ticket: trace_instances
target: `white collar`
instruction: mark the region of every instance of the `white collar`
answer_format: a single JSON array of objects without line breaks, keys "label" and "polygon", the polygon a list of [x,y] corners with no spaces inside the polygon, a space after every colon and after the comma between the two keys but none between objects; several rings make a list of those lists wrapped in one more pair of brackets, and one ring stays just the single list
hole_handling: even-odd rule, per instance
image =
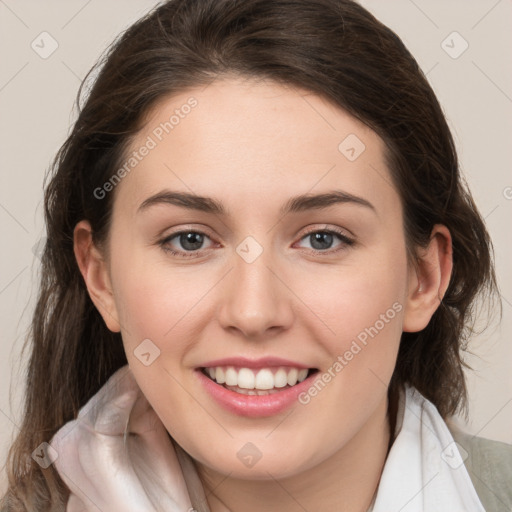
[{"label": "white collar", "polygon": [[369,512],[427,512],[458,511],[485,512],[472,483],[456,444],[445,422],[434,405],[412,386],[405,384],[405,392],[401,391],[399,400],[397,416],[396,437],[391,447],[383,470],[373,506]]},{"label": "white collar", "polygon": [[[472,483],[456,444],[445,422],[434,405],[412,386],[405,384],[405,391],[400,391],[394,440],[385,463],[376,494],[368,512],[463,512],[485,512]],[[178,446],[177,451],[193,503],[197,503],[196,508],[198,512],[209,512],[204,495],[204,490],[189,458]]]}]

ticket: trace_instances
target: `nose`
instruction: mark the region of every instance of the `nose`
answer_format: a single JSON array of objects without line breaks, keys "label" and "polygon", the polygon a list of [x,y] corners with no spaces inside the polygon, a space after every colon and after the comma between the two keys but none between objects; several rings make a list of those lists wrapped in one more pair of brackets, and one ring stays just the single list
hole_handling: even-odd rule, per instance
[{"label": "nose", "polygon": [[234,252],[233,261],[233,267],[226,277],[227,281],[222,292],[221,306],[218,315],[219,322],[224,329],[236,332],[251,340],[261,340],[287,329],[292,325],[294,315],[292,305],[293,294],[286,282],[286,277],[278,265],[271,261],[270,251],[264,251],[254,261],[249,262]]}]

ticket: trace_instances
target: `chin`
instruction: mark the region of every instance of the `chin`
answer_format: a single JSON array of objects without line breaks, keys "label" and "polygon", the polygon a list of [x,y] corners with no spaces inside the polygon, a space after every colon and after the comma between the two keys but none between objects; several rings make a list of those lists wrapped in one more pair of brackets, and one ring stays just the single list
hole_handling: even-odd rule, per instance
[{"label": "chin", "polygon": [[313,467],[321,461],[318,455],[309,457],[304,452],[304,446],[290,447],[284,452],[277,449],[267,448],[271,453],[258,452],[254,445],[248,443],[237,449],[235,458],[226,455],[231,448],[225,449],[220,457],[208,453],[207,458],[201,457],[195,458],[202,465],[217,473],[241,480],[260,480],[283,479],[294,476]]}]

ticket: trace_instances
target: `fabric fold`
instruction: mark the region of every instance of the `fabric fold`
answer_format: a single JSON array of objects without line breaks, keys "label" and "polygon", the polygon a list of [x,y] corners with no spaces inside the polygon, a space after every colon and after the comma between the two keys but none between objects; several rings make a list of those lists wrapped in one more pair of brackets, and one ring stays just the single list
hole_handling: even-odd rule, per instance
[{"label": "fabric fold", "polygon": [[382,473],[374,505],[370,512],[485,512],[467,471],[461,454],[447,426],[434,405],[410,385],[405,385],[405,392],[401,393],[398,411],[396,437],[391,448]]},{"label": "fabric fold", "polygon": [[[103,387],[81,410],[77,419],[64,425],[50,442],[59,455],[54,465],[72,492],[66,511],[95,510],[99,507],[104,510],[146,511],[153,510],[210,512],[204,489],[193,460],[169,435],[138,387],[129,369],[125,367],[116,372]],[[478,496],[464,463],[461,453],[467,456],[465,450],[457,445],[447,425],[433,404],[409,384],[400,393],[394,439],[382,472],[377,491],[368,512],[486,512]],[[126,428],[132,435],[127,437]]]}]

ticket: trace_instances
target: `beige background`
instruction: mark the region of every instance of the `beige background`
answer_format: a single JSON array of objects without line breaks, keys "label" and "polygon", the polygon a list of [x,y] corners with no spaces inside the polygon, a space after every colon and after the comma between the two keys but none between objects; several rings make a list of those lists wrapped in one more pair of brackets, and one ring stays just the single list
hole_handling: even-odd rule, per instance
[{"label": "beige background", "polygon": [[[73,104],[81,79],[109,42],[122,30],[157,3],[150,0],[31,0],[0,0],[0,160],[0,222],[2,237],[0,251],[0,321],[2,328],[0,348],[0,468],[4,463],[6,450],[19,424],[25,360],[20,359],[20,350],[34,303],[38,272],[37,243],[45,233],[42,218],[42,183],[45,170],[64,139],[75,117]],[[471,404],[469,424],[459,421],[468,432],[512,444],[512,299],[510,222],[512,205],[511,145],[512,105],[512,33],[510,26],[512,3],[508,0],[363,0],[363,4],[401,37],[426,73],[443,107],[455,137],[464,171],[478,206],[485,217],[494,242],[504,309],[502,323],[473,340],[472,349],[479,357],[466,357],[476,371],[467,373]],[[45,37],[45,49],[51,48],[49,36],[39,36],[45,30],[58,44],[56,51],[45,60],[30,47]],[[4,488],[4,471],[0,470],[0,493]],[[469,47],[455,59],[465,46]]]}]

